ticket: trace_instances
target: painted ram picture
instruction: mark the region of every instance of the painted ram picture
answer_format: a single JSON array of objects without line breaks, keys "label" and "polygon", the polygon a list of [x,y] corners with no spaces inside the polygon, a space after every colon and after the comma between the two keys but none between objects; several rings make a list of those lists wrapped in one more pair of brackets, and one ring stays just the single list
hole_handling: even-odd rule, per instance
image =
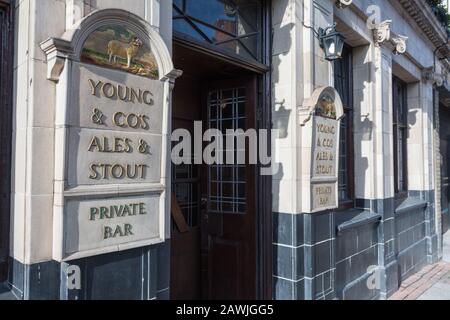
[{"label": "painted ram picture", "polygon": [[84,44],[81,56],[81,62],[88,63],[109,68],[118,69],[129,73],[154,79],[159,79],[159,74],[156,60],[151,50],[135,33],[123,26],[107,26],[98,29],[89,36]]}]

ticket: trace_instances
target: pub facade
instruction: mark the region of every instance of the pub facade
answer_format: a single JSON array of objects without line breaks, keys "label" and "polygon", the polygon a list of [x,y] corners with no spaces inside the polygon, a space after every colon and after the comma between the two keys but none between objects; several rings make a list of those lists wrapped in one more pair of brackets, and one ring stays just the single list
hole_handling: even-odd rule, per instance
[{"label": "pub facade", "polygon": [[[0,0],[0,82],[0,147],[0,297],[28,300],[39,299],[84,300],[110,299],[157,300],[216,299],[319,300],[388,299],[406,278],[442,258],[443,236],[449,227],[448,146],[450,111],[450,31],[426,0],[132,0]],[[230,141],[244,141],[228,144],[229,131],[237,133]]]}]

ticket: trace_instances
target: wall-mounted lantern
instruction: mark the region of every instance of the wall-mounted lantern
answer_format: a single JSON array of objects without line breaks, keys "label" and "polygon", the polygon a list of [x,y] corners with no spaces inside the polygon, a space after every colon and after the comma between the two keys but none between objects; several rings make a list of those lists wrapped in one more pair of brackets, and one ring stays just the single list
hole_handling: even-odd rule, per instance
[{"label": "wall-mounted lantern", "polygon": [[336,0],[336,6],[340,9],[350,6],[352,4],[353,0]]},{"label": "wall-mounted lantern", "polygon": [[328,27],[325,29],[319,28],[318,37],[319,37],[320,45],[325,51],[325,59],[329,61],[333,61],[342,58],[342,54],[343,50],[345,37],[340,33],[336,29],[336,23],[332,26]]}]

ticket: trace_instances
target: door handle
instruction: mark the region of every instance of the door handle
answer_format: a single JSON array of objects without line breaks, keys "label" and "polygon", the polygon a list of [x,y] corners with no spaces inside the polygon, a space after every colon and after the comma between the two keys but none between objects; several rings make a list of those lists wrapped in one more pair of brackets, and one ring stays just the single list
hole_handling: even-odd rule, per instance
[{"label": "door handle", "polygon": [[207,205],[208,201],[207,197],[203,197],[205,196],[201,197],[201,208],[202,210],[206,210],[207,209]]}]

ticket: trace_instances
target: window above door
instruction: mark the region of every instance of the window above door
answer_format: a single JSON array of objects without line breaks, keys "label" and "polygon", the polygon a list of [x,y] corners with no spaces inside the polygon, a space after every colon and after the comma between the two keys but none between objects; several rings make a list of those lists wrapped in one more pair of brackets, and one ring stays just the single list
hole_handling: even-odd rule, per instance
[{"label": "window above door", "polygon": [[263,19],[263,2],[254,0],[173,0],[173,23],[174,33],[182,37],[186,37],[195,41],[215,47],[219,50],[228,53],[241,57],[247,60],[253,60],[257,62],[262,62],[262,41]]}]

